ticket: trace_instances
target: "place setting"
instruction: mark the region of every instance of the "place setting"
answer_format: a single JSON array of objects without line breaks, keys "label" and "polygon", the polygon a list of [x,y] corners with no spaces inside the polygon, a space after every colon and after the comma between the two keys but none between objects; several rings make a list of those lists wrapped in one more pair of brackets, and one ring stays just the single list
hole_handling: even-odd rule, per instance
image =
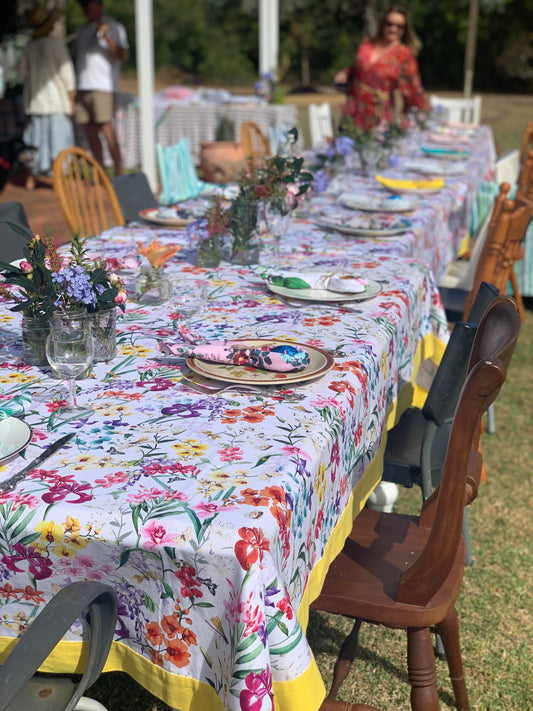
[{"label": "place setting", "polygon": [[408,231],[411,227],[411,221],[404,218],[398,218],[392,215],[384,213],[371,213],[346,217],[338,215],[329,218],[324,216],[313,221],[320,227],[336,231],[346,235],[371,238],[386,237],[394,236]]},{"label": "place setting", "polygon": [[367,300],[376,296],[381,292],[382,286],[379,282],[369,279],[355,276],[338,271],[326,273],[322,272],[307,272],[285,271],[283,272],[266,274],[264,278],[267,289],[273,293],[284,304],[293,308],[309,308],[312,302],[320,304],[331,305],[349,309],[351,302],[358,302]]},{"label": "place setting", "polygon": [[344,207],[355,210],[374,212],[410,212],[417,208],[419,204],[416,200],[409,196],[392,195],[386,196],[373,196],[350,192],[344,192],[338,198],[338,203]]}]

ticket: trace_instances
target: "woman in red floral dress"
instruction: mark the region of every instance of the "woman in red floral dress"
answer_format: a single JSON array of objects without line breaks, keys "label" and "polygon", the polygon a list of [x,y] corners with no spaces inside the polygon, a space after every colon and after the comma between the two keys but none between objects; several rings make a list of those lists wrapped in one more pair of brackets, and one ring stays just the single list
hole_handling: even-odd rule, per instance
[{"label": "woman in red floral dress", "polygon": [[407,112],[410,108],[425,109],[426,101],[420,78],[416,55],[420,49],[421,44],[412,27],[405,9],[399,6],[393,6],[384,14],[376,37],[364,39],[356,51],[354,65],[337,73],[334,80],[338,84],[345,84],[348,98],[342,110],[343,116],[352,116],[357,127],[370,129],[378,125],[381,120],[389,121],[395,117],[395,93],[399,93],[403,98],[403,111]]}]

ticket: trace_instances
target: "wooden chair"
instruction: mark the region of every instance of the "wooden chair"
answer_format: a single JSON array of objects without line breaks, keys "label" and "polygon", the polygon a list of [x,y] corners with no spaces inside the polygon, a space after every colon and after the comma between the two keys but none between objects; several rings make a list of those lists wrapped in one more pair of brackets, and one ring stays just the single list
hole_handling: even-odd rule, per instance
[{"label": "wooden chair", "polygon": [[[533,204],[520,198],[513,200],[507,198],[510,188],[509,184],[505,183],[500,188],[500,193],[494,206],[488,233],[475,270],[472,289],[468,291],[457,289],[440,288],[440,293],[449,321],[466,320],[480,285],[483,281],[493,284],[500,293],[506,293],[508,284],[512,279],[518,246],[524,240],[529,222],[533,213]],[[520,312],[523,319],[525,312],[522,304]]]},{"label": "wooden chair", "polygon": [[482,97],[478,96],[470,98],[446,98],[436,95],[430,95],[430,107],[443,106],[447,111],[447,119],[452,122],[458,122],[479,125],[481,121]]},{"label": "wooden chair", "polygon": [[63,213],[72,232],[83,237],[97,235],[113,226],[125,224],[124,216],[112,185],[104,169],[91,155],[81,148],[74,146],[61,151],[56,158],[53,165],[53,185]]},{"label": "wooden chair", "polygon": [[308,111],[309,125],[311,145],[313,148],[325,143],[328,138],[333,138],[334,134],[331,111],[331,106],[327,101],[320,104],[309,104]]},{"label": "wooden chair", "polygon": [[456,409],[440,485],[424,503],[419,516],[377,512],[364,508],[357,517],[342,551],[329,568],[321,593],[310,608],[356,619],[352,631],[344,643],[335,666],[333,683],[328,698],[334,700],[354,658],[360,626],[365,621],[407,631],[408,674],[411,687],[411,706],[414,711],[437,711],[439,707],[434,656],[429,629],[435,625],[444,643],[457,709],[468,710],[469,706],[461,655],[458,618],[455,605],[461,587],[466,549],[461,534],[464,505],[471,503],[477,495],[482,462],[478,449],[481,416],[496,397],[504,380],[521,325],[516,306],[510,297],[500,296],[489,307],[479,326],[473,345],[469,372]]},{"label": "wooden chair", "polygon": [[520,163],[523,164],[530,150],[533,146],[533,121],[528,121],[525,128],[522,139],[519,154],[520,159]]},{"label": "wooden chair", "polygon": [[244,121],[241,126],[240,138],[244,154],[245,160],[251,160],[256,164],[261,162],[272,155],[270,145],[268,140],[263,133],[258,125],[252,121]]},{"label": "wooden chair", "polygon": [[[26,630],[0,668],[0,686],[2,690],[0,701],[0,711],[25,711],[29,709],[39,709],[43,711],[106,711],[105,707],[97,702],[82,695],[100,676],[109,653],[113,639],[117,616],[117,599],[113,588],[102,583],[91,581],[79,581],[60,589]],[[85,669],[77,686],[67,677],[46,677],[34,675],[70,627],[85,611],[89,611],[90,627],[90,642],[85,660]]]}]

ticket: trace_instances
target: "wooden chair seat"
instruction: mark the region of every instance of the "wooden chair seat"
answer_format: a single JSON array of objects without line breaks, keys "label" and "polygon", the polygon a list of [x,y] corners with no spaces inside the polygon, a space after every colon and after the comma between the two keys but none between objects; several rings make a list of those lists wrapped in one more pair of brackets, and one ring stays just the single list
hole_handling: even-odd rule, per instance
[{"label": "wooden chair seat", "polygon": [[400,604],[396,598],[401,576],[419,557],[427,543],[431,529],[420,525],[418,516],[385,513],[364,508],[357,517],[343,550],[331,565],[319,598],[310,607],[351,617],[357,608],[357,617],[397,628],[433,626],[442,621],[453,607],[460,591],[465,557],[465,541],[461,539],[454,564],[444,583],[424,605]]}]

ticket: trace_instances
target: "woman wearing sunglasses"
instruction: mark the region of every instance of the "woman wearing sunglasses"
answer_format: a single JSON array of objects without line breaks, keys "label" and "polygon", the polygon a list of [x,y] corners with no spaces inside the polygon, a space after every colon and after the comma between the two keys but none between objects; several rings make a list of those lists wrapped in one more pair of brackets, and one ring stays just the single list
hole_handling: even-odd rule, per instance
[{"label": "woman wearing sunglasses", "polygon": [[385,13],[375,37],[364,39],[356,51],[354,65],[337,73],[335,80],[336,85],[344,85],[348,99],[342,110],[344,116],[352,116],[356,125],[367,130],[373,128],[383,120],[392,121],[399,111],[406,112],[413,108],[422,109],[427,106],[420,78],[418,64],[416,57],[421,47],[421,43],[413,29],[405,9],[399,6],[393,6]]}]

